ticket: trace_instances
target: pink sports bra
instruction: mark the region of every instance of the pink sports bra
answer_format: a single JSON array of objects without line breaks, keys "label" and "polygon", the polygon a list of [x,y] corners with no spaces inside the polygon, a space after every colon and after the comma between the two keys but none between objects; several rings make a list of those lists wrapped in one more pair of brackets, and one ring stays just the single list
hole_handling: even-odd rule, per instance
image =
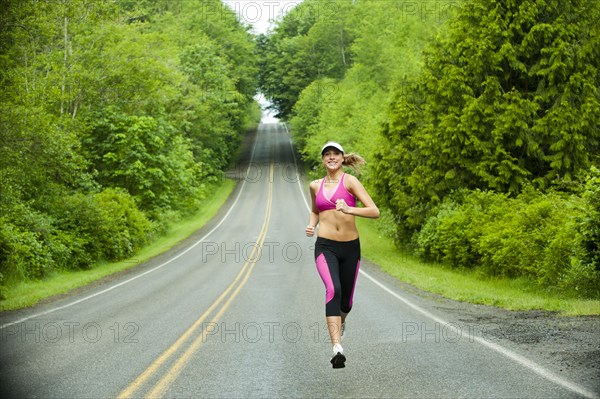
[{"label": "pink sports bra", "polygon": [[344,187],[344,182],[345,172],[340,179],[338,185],[333,193],[330,198],[327,198],[324,191],[324,186],[325,178],[323,178],[315,199],[315,203],[320,213],[327,210],[336,210],[336,200],[340,199],[344,199],[347,205],[352,207],[356,206],[356,200],[354,196]]}]

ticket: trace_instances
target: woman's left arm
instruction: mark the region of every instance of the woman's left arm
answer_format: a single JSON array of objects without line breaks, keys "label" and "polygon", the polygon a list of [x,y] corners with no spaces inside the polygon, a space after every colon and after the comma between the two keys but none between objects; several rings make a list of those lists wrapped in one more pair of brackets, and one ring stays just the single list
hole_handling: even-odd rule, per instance
[{"label": "woman's left arm", "polygon": [[348,207],[343,200],[345,206],[342,205],[339,210],[347,214],[369,218],[378,218],[380,215],[380,211],[360,181],[354,176],[350,175],[346,175],[346,180],[347,190],[353,195],[362,203],[364,207]]}]

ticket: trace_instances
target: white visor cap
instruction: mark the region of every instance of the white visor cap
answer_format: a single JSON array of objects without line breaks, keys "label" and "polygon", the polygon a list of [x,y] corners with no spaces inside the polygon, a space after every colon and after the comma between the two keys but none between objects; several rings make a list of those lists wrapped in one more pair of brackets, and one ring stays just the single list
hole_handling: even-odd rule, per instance
[{"label": "white visor cap", "polygon": [[343,147],[338,143],[336,142],[328,142],[322,147],[321,154],[323,155],[324,152],[326,148],[331,147],[335,148],[341,152],[344,153]]}]

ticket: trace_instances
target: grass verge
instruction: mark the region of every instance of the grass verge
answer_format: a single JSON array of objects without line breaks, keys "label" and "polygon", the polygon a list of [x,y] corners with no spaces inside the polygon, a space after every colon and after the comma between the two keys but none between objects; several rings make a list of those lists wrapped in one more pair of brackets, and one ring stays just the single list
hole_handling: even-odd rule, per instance
[{"label": "grass verge", "polygon": [[379,233],[378,221],[356,218],[361,237],[361,251],[364,258],[380,266],[383,271],[402,281],[426,291],[439,294],[447,298],[477,304],[489,305],[512,310],[539,310],[556,311],[565,316],[600,315],[600,301],[575,298],[562,293],[545,290],[524,279],[491,278],[482,276],[476,272],[455,270],[438,264],[426,263],[395,247],[391,239]]},{"label": "grass verge", "polygon": [[77,271],[66,271],[54,274],[43,280],[23,282],[6,289],[7,299],[0,301],[0,311],[19,309],[33,305],[43,299],[53,296],[66,293],[72,290],[86,285],[107,276],[136,266],[170,249],[202,227],[214,216],[225,202],[235,186],[235,181],[224,178],[222,185],[215,187],[213,196],[207,199],[201,210],[194,215],[172,225],[169,229],[167,234],[159,238],[138,252],[134,257],[118,262],[98,262],[92,269]]}]

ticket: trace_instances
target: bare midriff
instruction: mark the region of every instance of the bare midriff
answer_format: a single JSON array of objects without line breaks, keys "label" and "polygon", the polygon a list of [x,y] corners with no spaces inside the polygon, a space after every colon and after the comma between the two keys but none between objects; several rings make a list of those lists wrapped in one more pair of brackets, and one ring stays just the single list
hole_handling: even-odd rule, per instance
[{"label": "bare midriff", "polygon": [[343,213],[336,210],[327,210],[319,213],[319,225],[318,236],[320,237],[338,241],[351,241],[357,239],[359,236],[355,223],[355,216]]}]

